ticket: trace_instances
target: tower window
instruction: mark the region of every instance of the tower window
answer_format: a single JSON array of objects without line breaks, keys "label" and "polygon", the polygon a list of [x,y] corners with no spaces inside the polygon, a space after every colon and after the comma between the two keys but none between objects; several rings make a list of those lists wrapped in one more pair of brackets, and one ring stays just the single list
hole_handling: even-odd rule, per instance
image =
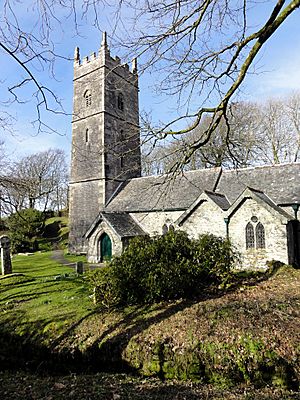
[{"label": "tower window", "polygon": [[85,134],[85,142],[88,143],[89,141],[89,129],[86,129]]},{"label": "tower window", "polygon": [[265,230],[263,225],[259,222],[256,227],[255,231],[256,235],[256,248],[265,248]]},{"label": "tower window", "polygon": [[246,226],[246,249],[252,248],[256,247],[255,246],[254,229],[252,223],[248,222],[248,224]]},{"label": "tower window", "polygon": [[123,168],[124,166],[124,158],[122,154],[120,157],[120,168]]},{"label": "tower window", "polygon": [[118,96],[117,102],[117,106],[119,110],[124,111],[124,98],[122,93],[119,93]]},{"label": "tower window", "polygon": [[92,102],[92,97],[91,92],[90,90],[86,90],[84,94],[85,102],[86,107],[87,107],[91,106]]}]

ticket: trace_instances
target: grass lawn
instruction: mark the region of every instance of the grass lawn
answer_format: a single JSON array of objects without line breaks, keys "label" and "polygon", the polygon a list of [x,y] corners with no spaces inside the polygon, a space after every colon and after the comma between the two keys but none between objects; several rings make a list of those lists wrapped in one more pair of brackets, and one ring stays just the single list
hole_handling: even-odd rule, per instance
[{"label": "grass lawn", "polygon": [[[63,266],[51,259],[51,251],[27,256],[23,255],[14,256],[12,262],[15,275],[0,278],[0,303],[2,331],[8,329],[18,336],[26,335],[32,339],[39,337],[40,344],[48,344],[65,332],[70,326],[91,312],[92,304],[86,282],[74,272],[74,269],[68,266]],[[70,257],[70,262],[74,261],[76,257]]]}]

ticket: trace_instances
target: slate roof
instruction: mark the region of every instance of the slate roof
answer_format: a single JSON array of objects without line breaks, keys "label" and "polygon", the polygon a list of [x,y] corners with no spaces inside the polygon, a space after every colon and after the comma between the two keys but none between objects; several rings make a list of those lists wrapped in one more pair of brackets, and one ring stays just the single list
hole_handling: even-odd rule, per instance
[{"label": "slate roof", "polygon": [[213,200],[223,209],[228,208],[227,200],[223,200],[216,194],[223,194],[231,205],[245,189],[247,186],[263,192],[278,205],[300,203],[300,163],[274,165],[232,170],[222,170],[219,168],[205,169],[185,172],[185,173],[174,178],[165,175],[161,176],[154,176],[130,179],[104,209],[111,212],[116,211],[128,212],[143,211],[174,210],[187,210],[201,194],[205,191],[211,192],[216,191],[215,195],[211,194]]},{"label": "slate roof", "polygon": [[223,210],[227,210],[230,206],[230,204],[225,195],[219,193],[213,192],[205,191],[206,195],[213,201]]},{"label": "slate roof", "polygon": [[142,228],[138,225],[130,215],[126,213],[102,213],[103,218],[108,222],[120,237],[132,237],[134,236],[145,235],[145,233]]},{"label": "slate roof", "polygon": [[104,209],[108,211],[122,211],[126,212],[145,211],[172,210],[186,210],[204,190],[213,191],[218,180],[221,168],[214,168],[186,172],[175,177],[165,175],[159,176],[154,176],[131,179],[117,195],[110,202]]},{"label": "slate roof", "polygon": [[232,204],[247,186],[263,192],[278,205],[290,204],[295,203],[300,203],[300,163],[292,163],[290,164],[281,164],[269,166],[261,166],[257,167],[233,170],[224,170],[216,190],[217,192],[225,194],[231,204]]}]

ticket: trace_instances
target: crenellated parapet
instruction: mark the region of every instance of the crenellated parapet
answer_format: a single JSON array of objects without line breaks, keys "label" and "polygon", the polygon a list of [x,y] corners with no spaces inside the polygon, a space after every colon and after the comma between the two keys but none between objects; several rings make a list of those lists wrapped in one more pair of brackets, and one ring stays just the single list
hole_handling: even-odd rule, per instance
[{"label": "crenellated parapet", "polygon": [[98,68],[105,68],[120,75],[120,76],[133,82],[137,82],[137,61],[136,57],[132,62],[131,69],[127,63],[122,63],[122,62],[119,56],[112,57],[107,42],[107,36],[106,32],[103,32],[101,45],[98,53],[94,52],[89,56],[86,56],[82,58],[80,56],[80,50],[77,46],[75,49],[74,58],[74,80],[81,76],[89,73],[94,70]]}]

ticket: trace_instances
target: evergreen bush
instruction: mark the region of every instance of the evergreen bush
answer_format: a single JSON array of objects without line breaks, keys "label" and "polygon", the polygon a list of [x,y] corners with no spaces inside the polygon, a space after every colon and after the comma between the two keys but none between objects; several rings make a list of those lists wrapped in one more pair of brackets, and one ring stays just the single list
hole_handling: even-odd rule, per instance
[{"label": "evergreen bush", "polygon": [[25,209],[10,215],[7,220],[7,225],[9,229],[9,234],[11,241],[11,248],[13,253],[22,252],[32,252],[38,250],[38,244],[37,239],[41,234],[43,230],[44,222],[44,216],[42,212],[31,208]]},{"label": "evergreen bush", "polygon": [[95,288],[95,292],[102,303],[108,306],[112,304],[136,304],[151,303],[164,300],[193,297],[199,295],[204,288],[210,285],[218,285],[226,280],[235,259],[235,255],[228,241],[211,235],[203,235],[197,240],[191,240],[185,232],[171,230],[162,236],[152,237],[138,237],[131,240],[128,246],[120,257],[114,257],[108,267],[89,274]]}]

